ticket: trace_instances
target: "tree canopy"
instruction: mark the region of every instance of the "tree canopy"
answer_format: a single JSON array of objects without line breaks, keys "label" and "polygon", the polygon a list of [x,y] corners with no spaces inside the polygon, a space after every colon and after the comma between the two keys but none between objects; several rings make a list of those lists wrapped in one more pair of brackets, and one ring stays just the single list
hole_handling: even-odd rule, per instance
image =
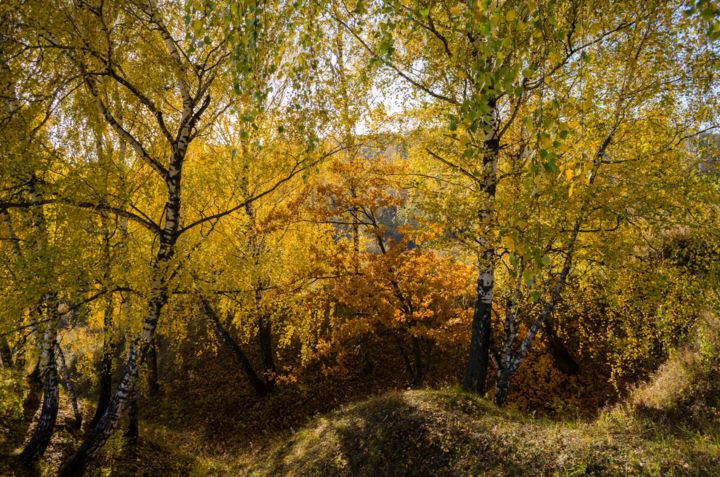
[{"label": "tree canopy", "polygon": [[136,440],[142,401],[162,394],[165,373],[180,373],[207,353],[230,353],[223,366],[236,372],[233,385],[260,401],[284,389],[321,388],[341,376],[370,380],[378,368],[386,368],[377,389],[458,383],[467,391],[534,409],[549,406],[533,396],[542,390],[589,409],[622,395],[680,347],[703,313],[718,308],[718,207],[720,11],[714,1],[496,0],[219,1],[211,0],[27,0],[2,3],[0,34],[0,360],[20,387],[0,392],[0,415],[26,423],[39,406],[39,417],[29,427],[19,458],[26,466],[39,462],[50,444],[62,398],[74,402],[78,427],[82,419],[77,399],[94,401],[79,445],[63,460],[60,476],[80,475],[119,428]]}]

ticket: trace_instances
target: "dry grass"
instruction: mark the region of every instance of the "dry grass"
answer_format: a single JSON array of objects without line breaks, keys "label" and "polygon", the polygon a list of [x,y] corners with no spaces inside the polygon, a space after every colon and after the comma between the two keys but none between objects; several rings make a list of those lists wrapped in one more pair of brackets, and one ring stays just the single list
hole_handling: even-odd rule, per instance
[{"label": "dry grass", "polygon": [[498,409],[482,399],[454,390],[393,393],[344,408],[320,419],[267,452],[249,454],[235,471],[242,475],[343,475],[350,476],[401,475],[568,476],[586,475],[609,476],[625,475],[650,476],[720,476],[720,319],[707,314],[692,341],[676,354],[644,385],[637,388],[626,402],[602,412],[597,419],[586,421],[555,421],[531,418],[512,411]]},{"label": "dry grass", "polygon": [[665,363],[646,384],[639,387],[631,394],[628,403],[636,413],[669,425],[676,424],[690,426],[700,429],[708,429],[717,428],[720,423],[720,318],[705,313],[692,340]]},{"label": "dry grass", "polygon": [[265,454],[247,455],[246,462],[235,471],[241,475],[274,475],[307,476],[324,475],[357,476],[391,475],[395,476],[452,475],[520,476],[573,475],[720,475],[720,435],[700,434],[692,430],[666,435],[664,429],[654,428],[643,418],[632,415],[618,408],[608,412],[596,421],[563,423],[529,418],[510,411],[500,410],[483,400],[455,390],[394,393],[345,408],[322,418]]}]

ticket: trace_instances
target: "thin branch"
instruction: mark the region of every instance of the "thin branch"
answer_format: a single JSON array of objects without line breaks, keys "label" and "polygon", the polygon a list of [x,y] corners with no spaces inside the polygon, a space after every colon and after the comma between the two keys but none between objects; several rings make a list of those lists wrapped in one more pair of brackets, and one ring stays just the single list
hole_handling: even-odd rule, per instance
[{"label": "thin branch", "polygon": [[128,142],[142,160],[152,167],[155,171],[159,173],[164,180],[167,181],[169,174],[167,169],[157,161],[151,157],[140,142],[118,122],[101,99],[93,80],[89,76],[85,76],[85,82],[91,94],[96,100],[98,108],[105,119],[121,138]]},{"label": "thin branch", "polygon": [[449,103],[455,105],[459,104],[455,98],[438,93],[414,79],[407,74],[394,64],[382,56],[378,54],[366,43],[362,37],[358,34],[346,23],[341,19],[335,16],[335,18],[368,52],[387,66],[395,71],[401,77],[416,87],[433,97]]},{"label": "thin branch", "polygon": [[[136,292],[132,289],[127,287],[118,287],[108,290],[103,290],[88,298],[74,304],[69,307],[68,312],[76,310],[81,306],[91,302],[109,293],[122,292],[122,291],[129,292]],[[40,324],[52,321],[57,319],[56,316],[41,320],[36,320],[29,324],[18,327],[6,332],[0,333],[0,336],[5,336],[16,333],[21,330],[34,327]]]},{"label": "thin branch", "polygon": [[553,75],[557,71],[563,67],[575,54],[602,41],[611,35],[632,26],[637,22],[632,21],[630,22],[624,22],[612,29],[602,33],[595,38],[583,44],[568,48],[565,56],[555,65],[550,68],[548,72],[544,72],[541,76],[533,81],[527,82],[525,88],[526,91],[534,89],[542,85],[546,78]]},{"label": "thin branch", "polygon": [[162,111],[158,108],[152,100],[146,96],[134,85],[125,78],[117,73],[111,65],[108,65],[107,70],[107,75],[111,77],[131,92],[155,117],[158,125],[163,135],[172,146],[173,142],[173,137],[166,125]]},{"label": "thin branch", "polygon": [[107,205],[83,201],[74,201],[68,198],[57,197],[53,198],[43,199],[24,202],[0,202],[0,210],[17,209],[22,209],[29,208],[40,205],[61,204],[86,209],[109,212],[119,216],[124,217],[141,225],[156,235],[161,234],[161,228],[156,223],[141,217],[133,213],[123,209]]},{"label": "thin branch", "polygon": [[309,162],[299,162],[295,164],[291,170],[286,176],[279,180],[271,187],[224,211],[201,218],[182,228],[178,232],[178,236],[195,227],[204,223],[227,216],[241,209],[267,195],[271,194],[284,184],[289,181],[298,174],[318,164],[324,160],[340,151],[347,149],[349,146],[341,146],[326,153],[316,160]]},{"label": "thin branch", "polygon": [[180,55],[180,49],[173,38],[162,20],[158,9],[157,2],[154,0],[150,2],[151,4],[151,22],[156,25],[171,59],[175,73],[178,79],[184,107],[189,108],[193,101],[193,99],[190,94],[190,88],[185,70],[183,67],[182,59]]},{"label": "thin branch", "polygon": [[452,168],[457,170],[472,180],[479,185],[482,185],[482,180],[473,174],[462,167],[449,161],[445,159],[428,148],[425,148],[428,153],[434,158],[446,165]]}]

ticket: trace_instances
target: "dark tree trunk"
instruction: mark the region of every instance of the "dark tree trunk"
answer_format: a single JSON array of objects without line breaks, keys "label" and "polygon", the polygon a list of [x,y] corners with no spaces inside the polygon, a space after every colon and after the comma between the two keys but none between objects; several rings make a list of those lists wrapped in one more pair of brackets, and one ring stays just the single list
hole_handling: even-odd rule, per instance
[{"label": "dark tree trunk", "polygon": [[138,395],[136,386],[134,386],[128,398],[128,423],[125,434],[126,441],[129,446],[136,446],[139,436],[139,427],[138,422],[139,410]]},{"label": "dark tree trunk", "polygon": [[41,369],[41,357],[36,364],[32,372],[27,376],[27,380],[29,388],[28,394],[25,397],[23,403],[23,416],[26,421],[30,421],[34,415],[41,403],[43,388],[43,383]]},{"label": "dark tree trunk", "polygon": [[5,336],[0,336],[0,367],[4,368],[8,367],[12,367],[13,363],[12,358],[12,352]]},{"label": "dark tree trunk", "polygon": [[[105,306],[103,312],[103,343],[101,360],[98,372],[99,381],[97,405],[95,414],[89,425],[93,428],[105,411],[111,399],[112,391],[113,358],[115,350],[115,344],[113,334],[113,324],[114,306],[112,295],[105,297]],[[112,248],[111,240],[112,236],[107,214],[101,215],[103,249],[104,253],[104,264],[103,280],[106,285],[111,281]],[[98,157],[103,157],[102,148],[102,138],[97,138]]]},{"label": "dark tree trunk", "polygon": [[52,322],[45,333],[42,355],[44,381],[43,390],[43,402],[40,416],[34,428],[30,439],[19,456],[19,460],[29,467],[41,458],[49,444],[53,433],[59,405],[59,394],[57,370],[55,356],[56,341]]},{"label": "dark tree trunk", "polygon": [[90,423],[90,427],[94,427],[104,413],[111,400],[112,392],[112,355],[109,355],[104,352],[100,366],[99,377],[98,398],[96,410],[93,418]]},{"label": "dark tree trunk", "polygon": [[416,388],[423,386],[424,374],[424,369],[422,359],[422,351],[421,340],[416,337],[412,337],[413,356],[414,366],[414,370],[413,377],[412,386]]},{"label": "dark tree trunk", "polygon": [[74,415],[75,420],[73,424],[76,429],[80,429],[82,425],[82,415],[80,412],[77,399],[77,395],[71,382],[64,355],[59,343],[56,345],[56,349],[60,370],[60,374],[63,380],[63,384],[70,400]]},{"label": "dark tree trunk", "polygon": [[549,316],[545,322],[543,330],[548,343],[549,349],[555,365],[563,374],[571,376],[577,375],[580,369],[579,365],[562,341],[556,334],[553,321]]},{"label": "dark tree trunk", "polygon": [[151,397],[157,397],[160,393],[157,351],[157,338],[153,337],[148,350],[146,360],[148,373],[147,378],[148,395]]},{"label": "dark tree trunk", "polygon": [[277,374],[274,359],[274,353],[272,341],[272,334],[271,325],[265,317],[261,317],[259,321],[258,339],[262,358],[263,370],[266,386],[270,392],[274,386]]},{"label": "dark tree trunk", "polygon": [[[402,338],[395,333],[390,331],[405,365],[411,388],[421,386],[423,378],[422,356],[422,352],[419,339],[411,336],[412,360],[405,350],[403,343]],[[393,293],[397,299],[409,325],[406,331],[408,333],[414,324],[413,311],[412,303],[406,297],[397,281],[391,277],[390,282],[393,289]],[[387,254],[387,250],[383,236],[380,233],[375,235],[376,242],[382,254]],[[387,270],[392,274],[395,273],[392,267]],[[377,225],[373,217],[373,222]]]},{"label": "dark tree trunk", "polygon": [[261,397],[267,395],[270,391],[267,385],[258,375],[243,350],[223,326],[213,307],[204,297],[200,296],[203,311],[208,319],[215,334],[218,340],[230,350],[234,358],[250,382],[251,385],[256,394]]},{"label": "dark tree trunk", "polygon": [[393,340],[397,348],[400,355],[405,366],[408,382],[411,387],[415,387],[418,380],[416,374],[415,369],[413,365],[413,361],[408,354],[403,343],[401,336],[389,329],[389,333]]},{"label": "dark tree trunk", "polygon": [[113,358],[115,350],[115,345],[112,333],[112,323],[113,307],[111,298],[108,298],[104,312],[104,330],[102,355],[100,364],[99,373],[98,400],[95,414],[89,426],[94,427],[102,416],[110,402],[112,394],[112,384]]}]

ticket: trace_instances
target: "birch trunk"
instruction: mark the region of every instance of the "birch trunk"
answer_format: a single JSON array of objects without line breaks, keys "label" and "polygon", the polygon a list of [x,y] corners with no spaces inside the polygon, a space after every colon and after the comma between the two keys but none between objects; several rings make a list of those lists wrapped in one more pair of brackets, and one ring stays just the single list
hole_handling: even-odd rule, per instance
[{"label": "birch trunk", "polygon": [[[57,415],[59,403],[59,391],[55,352],[56,346],[56,325],[52,319],[46,327],[43,338],[41,357],[41,367],[44,381],[43,390],[43,401],[40,416],[33,430],[30,438],[19,457],[22,463],[29,466],[35,463],[44,453],[51,440]],[[47,300],[51,303],[46,304],[50,318],[55,317],[57,305],[54,300]]]},{"label": "birch trunk", "polygon": [[[130,345],[122,373],[115,392],[106,410],[80,447],[61,467],[59,473],[61,477],[83,475],[89,461],[105,443],[116,429],[127,408],[129,399],[134,391],[139,368],[153,343],[158,322],[164,308],[168,302],[172,260],[176,252],[176,243],[180,235],[181,189],[182,170],[189,143],[193,137],[197,123],[211,101],[207,91],[214,77],[198,78],[199,83],[191,94],[192,84],[188,77],[189,64],[164,22],[158,2],[153,0],[145,4],[151,25],[147,31],[156,31],[162,39],[167,59],[172,70],[173,84],[178,88],[182,106],[178,122],[177,132],[173,134],[168,130],[161,111],[141,94],[131,91],[141,103],[153,110],[158,124],[158,130],[166,138],[171,149],[170,156],[167,161],[159,161],[151,155],[138,138],[121,125],[103,100],[96,78],[88,74],[89,68],[76,58],[71,58],[82,74],[87,91],[93,96],[100,113],[119,138],[128,143],[139,157],[164,181],[167,189],[167,197],[164,209],[164,223],[157,232],[159,247],[152,264],[147,309],[143,318],[141,331]],[[102,19],[101,7],[94,12]]]},{"label": "birch trunk", "polygon": [[105,443],[118,426],[120,420],[127,408],[128,400],[134,390],[139,366],[152,346],[158,321],[162,311],[169,299],[169,281],[171,260],[175,255],[180,226],[182,166],[190,139],[192,129],[199,116],[209,103],[209,97],[206,97],[200,109],[193,114],[193,104],[191,100],[184,101],[183,121],[169,161],[169,167],[163,177],[166,183],[168,196],[165,206],[165,223],[160,233],[160,244],[152,269],[148,308],[144,318],[141,332],[131,344],[120,380],[115,393],[105,412],[80,447],[62,466],[59,473],[61,477],[82,475],[89,461]]},{"label": "birch trunk", "polygon": [[161,278],[159,269],[167,262],[168,258],[156,265],[153,280],[153,292],[148,311],[144,319],[142,332],[131,344],[120,381],[114,394],[105,412],[78,449],[62,466],[59,473],[62,477],[83,475],[88,462],[105,443],[117,427],[127,408],[128,400],[133,393],[139,365],[147,352],[154,333],[160,314],[168,299],[167,284]]},{"label": "birch trunk", "polygon": [[[37,461],[44,453],[49,444],[53,432],[59,405],[59,393],[57,368],[55,352],[57,338],[58,306],[57,295],[48,292],[40,300],[36,310],[31,310],[30,315],[31,331],[36,341],[41,347],[41,355],[36,370],[43,381],[43,398],[40,416],[34,427],[30,438],[19,457],[20,461],[26,465],[30,465]],[[46,223],[44,213],[41,206],[32,206],[30,210],[32,225],[36,236],[34,242],[40,260],[44,260],[48,248]],[[28,183],[29,195],[32,203],[36,203],[38,199],[36,188],[37,179],[34,175]],[[17,264],[22,265],[22,255],[18,245],[12,250]],[[5,221],[7,230],[15,237],[8,216]],[[41,334],[41,324],[37,322],[37,317],[42,317],[45,323],[44,330]]]},{"label": "birch trunk", "polygon": [[59,476],[74,476],[83,474],[88,462],[104,444],[118,426],[120,420],[127,408],[128,399],[132,392],[138,372],[138,367],[146,355],[153,341],[158,320],[169,298],[167,278],[171,259],[174,256],[179,227],[180,197],[180,176],[182,161],[187,145],[187,137],[180,136],[181,151],[176,149],[173,154],[167,180],[168,198],[165,208],[165,224],[160,236],[160,246],[152,269],[150,298],[147,312],[143,320],[142,330],[130,346],[120,381],[117,386],[116,391],[104,413],[80,447],[63,465],[60,470]]},{"label": "birch trunk", "polygon": [[494,287],[494,273],[495,251],[493,245],[494,223],[494,203],[497,177],[497,166],[500,143],[497,135],[495,119],[496,109],[496,101],[492,98],[489,102],[491,123],[484,139],[483,146],[483,177],[481,189],[482,195],[482,206],[479,212],[478,216],[482,229],[482,236],[480,242],[484,249],[479,260],[479,267],[471,332],[471,336],[467,367],[462,387],[467,391],[479,394],[484,394],[488,367],[492,328],[491,324]]},{"label": "birch trunk", "polygon": [[535,337],[538,332],[550,318],[557,304],[564,289],[570,272],[574,262],[574,254],[581,229],[590,208],[592,196],[592,189],[601,167],[608,148],[612,142],[620,122],[619,115],[594,155],[592,168],[588,177],[589,192],[585,195],[571,231],[568,241],[562,268],[557,280],[550,293],[550,297],[541,310],[539,315],[531,325],[516,352],[512,354],[512,347],[515,335],[506,339],[505,346],[506,352],[498,373],[494,400],[497,405],[503,405],[506,401],[510,383],[513,376],[528,353]]}]

